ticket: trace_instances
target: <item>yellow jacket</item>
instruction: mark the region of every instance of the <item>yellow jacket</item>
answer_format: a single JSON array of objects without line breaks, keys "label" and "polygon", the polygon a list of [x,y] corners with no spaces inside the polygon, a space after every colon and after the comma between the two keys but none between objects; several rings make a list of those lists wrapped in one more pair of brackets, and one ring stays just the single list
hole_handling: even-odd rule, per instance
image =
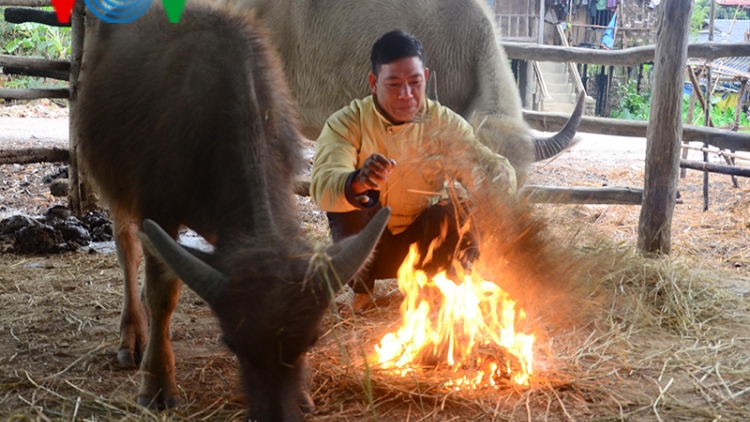
[{"label": "yellow jacket", "polygon": [[361,167],[365,159],[375,152],[397,161],[385,186],[381,186],[379,201],[382,205],[391,207],[392,212],[388,227],[392,234],[398,234],[411,224],[415,218],[445,193],[445,180],[456,178],[470,193],[482,183],[490,183],[491,192],[501,195],[516,192],[515,172],[506,158],[494,153],[475,139],[472,126],[456,113],[434,101],[426,100],[424,110],[410,122],[398,125],[391,124],[376,108],[373,95],[361,100],[357,100],[333,114],[326,123],[317,141],[310,191],[313,199],[321,210],[332,212],[347,212],[363,208],[353,205],[345,196],[345,185],[350,174]]}]

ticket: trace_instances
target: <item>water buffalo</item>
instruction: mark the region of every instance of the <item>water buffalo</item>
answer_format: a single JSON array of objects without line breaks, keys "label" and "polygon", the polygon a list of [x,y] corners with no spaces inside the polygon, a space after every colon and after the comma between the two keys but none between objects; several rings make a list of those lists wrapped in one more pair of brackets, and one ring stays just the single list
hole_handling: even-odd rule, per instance
[{"label": "water buffalo", "polygon": [[531,162],[552,157],[570,144],[577,129],[583,107],[583,96],[567,127],[554,137],[542,139],[532,139],[529,128],[523,120],[520,96],[505,53],[498,43],[493,17],[484,0],[224,0],[237,2],[256,11],[258,17],[272,32],[272,39],[283,61],[285,74],[292,93],[299,103],[303,134],[314,140],[329,116],[352,100],[369,94],[366,76],[370,66],[369,57],[372,45],[377,38],[392,29],[401,29],[412,33],[422,41],[433,80],[428,86],[436,86],[438,100],[473,123],[480,140],[494,151],[506,156],[517,171],[519,183],[527,176]]},{"label": "water buffalo", "polygon": [[[300,406],[309,404],[301,379],[305,353],[315,341],[319,323],[338,287],[353,277],[367,259],[388,218],[389,210],[379,214],[362,234],[324,250],[311,246],[301,228],[293,194],[293,180],[303,166],[295,113],[276,57],[248,12],[190,2],[179,24],[168,24],[163,8],[156,4],[134,24],[96,24],[86,50],[78,94],[80,126],[80,150],[83,167],[88,171],[109,207],[115,222],[116,245],[125,280],[125,303],[121,319],[120,363],[135,365],[140,360],[143,377],[137,403],[161,408],[175,406],[179,399],[168,327],[184,281],[210,305],[219,319],[225,344],[238,356],[252,421],[302,421]],[[174,242],[182,225],[194,229],[216,246],[212,254],[193,250]],[[139,233],[141,226],[148,237],[142,252],[145,256],[144,309],[138,293],[138,271],[142,254]]]}]

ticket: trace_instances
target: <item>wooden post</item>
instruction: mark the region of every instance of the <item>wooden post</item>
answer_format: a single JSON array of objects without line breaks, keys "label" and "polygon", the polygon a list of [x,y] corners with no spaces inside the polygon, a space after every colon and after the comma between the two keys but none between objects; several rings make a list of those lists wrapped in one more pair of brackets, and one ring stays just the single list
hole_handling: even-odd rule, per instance
[{"label": "wooden post", "polygon": [[[687,116],[687,124],[691,124],[694,116],[695,106],[697,98],[696,89],[697,89],[694,83],[690,101]],[[683,147],[682,152],[682,159],[687,159],[688,153],[688,149]],[[680,174],[680,178],[686,177],[686,168],[681,168]],[[689,74],[692,69],[689,64],[688,66]],[[687,145],[689,143],[683,139],[683,144]]]},{"label": "wooden post", "polygon": [[[696,95],[699,102],[705,113],[705,111],[710,107],[710,103],[708,104],[701,91],[697,76],[693,70],[692,66],[687,66],[688,75],[690,79],[693,86],[693,91]],[[714,127],[712,120],[709,113],[706,118],[707,122],[705,125],[707,127]],[[710,102],[710,86],[707,89],[707,97]],[[708,74],[710,77],[710,68],[706,67],[706,71],[709,72]],[[691,120],[688,124],[692,124]]]},{"label": "wooden post", "polygon": [[79,134],[77,112],[77,86],[83,52],[84,33],[85,29],[84,14],[84,0],[76,0],[71,17],[71,44],[69,114],[69,149],[70,153],[69,162],[69,208],[72,214],[79,217],[83,216],[82,196],[86,192],[81,190],[81,181],[78,163],[78,156],[77,143]]},{"label": "wooden post", "polygon": [[518,69],[519,91],[522,101],[522,106],[527,109],[533,109],[533,96],[532,98],[534,84],[533,63],[527,60],[518,60]]},{"label": "wooden post", "polygon": [[[735,122],[731,130],[736,132],[739,130],[740,122],[740,116],[742,112],[742,108],[743,98],[745,94],[748,80],[747,78],[742,78],[740,82],[740,87],[736,104],[735,109]],[[735,188],[739,188],[738,180],[736,176],[732,176],[732,183]],[[729,165],[734,165],[735,163],[734,158],[726,156],[726,160]],[[733,153],[735,152],[731,151]]]},{"label": "wooden post", "polygon": [[689,27],[693,6],[693,0],[663,0],[661,4],[654,67],[654,84],[649,122],[647,132],[647,139],[643,201],[638,226],[638,252],[644,255],[661,254],[669,254],[671,249],[671,223],[676,199],[681,143],[682,121],[681,115],[684,74],[687,58],[687,50]]},{"label": "wooden post", "polygon": [[[704,123],[705,126],[709,126],[711,120],[710,115],[712,90],[712,75],[710,63],[706,68],[706,103],[704,109],[705,116]],[[707,211],[709,206],[709,172],[704,172],[703,177],[703,212]],[[715,0],[710,0],[711,4],[710,10],[709,25],[708,41],[712,42],[714,38],[713,36],[715,20]],[[708,153],[704,152],[703,155],[703,161],[707,163],[708,161]],[[704,148],[708,148],[708,142],[704,142]]]}]

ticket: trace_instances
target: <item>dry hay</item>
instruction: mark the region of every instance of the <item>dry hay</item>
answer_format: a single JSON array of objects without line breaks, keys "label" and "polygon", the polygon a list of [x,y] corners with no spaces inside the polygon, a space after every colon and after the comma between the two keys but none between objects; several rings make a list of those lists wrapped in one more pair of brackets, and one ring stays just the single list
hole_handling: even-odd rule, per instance
[{"label": "dry hay", "polygon": [[[371,355],[378,340],[400,322],[397,299],[367,313],[344,319],[332,314],[326,321],[320,343],[309,353],[311,390],[318,407],[310,421],[356,420],[491,420],[506,421],[621,420],[638,421],[749,420],[750,416],[749,315],[746,297],[750,291],[748,276],[748,189],[743,179],[740,190],[729,188],[728,177],[712,176],[712,209],[707,213],[700,212],[700,174],[692,171],[680,187],[683,203],[677,206],[672,232],[674,258],[647,260],[632,253],[639,208],[630,206],[537,206],[537,214],[547,222],[548,231],[580,266],[568,267],[577,278],[573,309],[589,310],[565,321],[551,321],[549,315],[537,319],[538,335],[534,375],[530,388],[505,384],[498,389],[456,391],[443,387],[447,371],[433,368],[405,378],[375,369]],[[133,404],[141,376],[135,371],[119,369],[116,364],[121,287],[115,254],[79,252],[43,257],[0,255],[0,398],[0,417],[6,420],[241,420],[244,414],[235,358],[220,344],[218,328],[207,306],[186,288],[173,319],[173,338],[183,405],[173,411],[154,413]],[[585,171],[575,170],[575,161],[561,159],[533,174],[530,183],[584,185],[639,185],[643,169],[629,165],[614,171],[589,165]],[[304,201],[303,222],[317,240],[327,236],[323,215]]]}]

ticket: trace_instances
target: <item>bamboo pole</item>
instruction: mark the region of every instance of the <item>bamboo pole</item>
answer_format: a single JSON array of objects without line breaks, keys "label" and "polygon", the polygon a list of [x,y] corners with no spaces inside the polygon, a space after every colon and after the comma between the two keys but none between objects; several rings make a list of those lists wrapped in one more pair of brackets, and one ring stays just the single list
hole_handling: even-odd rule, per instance
[{"label": "bamboo pole", "polygon": [[[743,168],[730,165],[723,165],[701,161],[681,160],[680,165],[682,167],[690,169],[699,170],[707,173],[711,172],[731,175],[736,176],[750,177],[750,168]],[[705,151],[704,154],[708,154]]]},{"label": "bamboo pole", "polygon": [[642,255],[669,254],[671,250],[671,221],[675,207],[680,160],[680,153],[682,126],[682,98],[684,75],[687,58],[688,32],[693,5],[693,0],[662,0],[660,12],[654,63],[654,76],[655,80],[647,136],[644,189],[643,198],[638,227],[638,250]]}]

